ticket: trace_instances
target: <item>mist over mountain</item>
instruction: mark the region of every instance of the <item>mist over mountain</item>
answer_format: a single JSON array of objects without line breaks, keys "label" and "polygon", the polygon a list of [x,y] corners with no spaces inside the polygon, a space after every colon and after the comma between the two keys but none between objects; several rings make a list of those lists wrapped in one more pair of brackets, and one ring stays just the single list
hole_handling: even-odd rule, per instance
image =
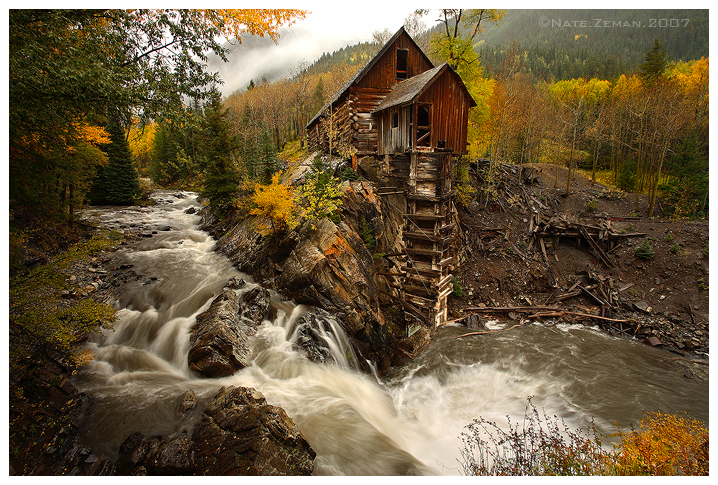
[{"label": "mist over mountain", "polygon": [[224,83],[219,88],[225,97],[236,91],[245,89],[252,79],[256,83],[264,77],[270,82],[290,75],[290,70],[304,60],[310,65],[325,53],[331,53],[353,42],[343,39],[339,39],[313,33],[300,26],[292,26],[279,29],[280,37],[276,44],[268,37],[251,36],[242,39],[242,43],[224,44],[232,50],[227,56],[229,62],[224,62],[216,55],[209,56],[207,71],[218,72]]}]

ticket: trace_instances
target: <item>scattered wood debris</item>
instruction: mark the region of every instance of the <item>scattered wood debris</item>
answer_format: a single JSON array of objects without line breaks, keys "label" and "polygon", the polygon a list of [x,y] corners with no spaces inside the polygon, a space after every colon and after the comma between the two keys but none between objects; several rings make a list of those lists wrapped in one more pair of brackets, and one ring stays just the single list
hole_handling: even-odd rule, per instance
[{"label": "scattered wood debris", "polygon": [[614,266],[608,254],[615,250],[626,238],[637,237],[645,237],[646,233],[621,233],[613,230],[612,223],[613,218],[609,217],[603,218],[595,217],[595,224],[586,224],[570,219],[566,215],[555,213],[551,217],[537,210],[531,217],[529,229],[529,234],[532,240],[538,240],[545,261],[548,265],[547,246],[557,247],[561,239],[572,239],[576,245],[580,246],[581,242],[585,242],[601,262],[608,267]]}]

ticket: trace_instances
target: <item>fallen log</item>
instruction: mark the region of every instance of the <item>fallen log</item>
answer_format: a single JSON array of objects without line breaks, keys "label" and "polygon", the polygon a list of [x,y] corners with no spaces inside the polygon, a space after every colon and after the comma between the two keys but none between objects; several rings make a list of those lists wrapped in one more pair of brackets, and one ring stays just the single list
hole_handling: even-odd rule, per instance
[{"label": "fallen log", "polygon": [[512,307],[468,307],[464,309],[464,311],[483,312],[528,312],[551,311],[561,311],[561,308],[557,306],[516,306]]},{"label": "fallen log", "polygon": [[454,339],[470,336],[479,335],[489,334],[494,333],[501,332],[515,328],[521,326],[523,326],[523,323],[520,323],[513,326],[509,328],[478,332],[472,332],[454,337]]}]

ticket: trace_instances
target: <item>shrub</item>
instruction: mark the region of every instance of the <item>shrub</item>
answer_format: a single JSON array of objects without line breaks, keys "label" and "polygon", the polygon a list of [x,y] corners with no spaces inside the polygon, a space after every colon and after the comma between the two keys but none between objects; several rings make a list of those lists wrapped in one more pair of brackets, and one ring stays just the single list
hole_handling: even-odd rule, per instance
[{"label": "shrub", "polygon": [[678,243],[676,243],[668,249],[674,254],[678,254],[680,250],[680,247]]},{"label": "shrub", "polygon": [[[263,235],[268,235],[271,229],[272,234],[277,234],[295,226],[297,222],[295,218],[296,206],[294,200],[294,194],[291,186],[283,184],[279,182],[282,172],[277,172],[272,178],[271,183],[267,185],[259,184],[255,184],[255,191],[252,200],[255,207],[249,212],[265,219],[259,222],[255,230]],[[268,219],[269,224],[265,223]]]},{"label": "shrub", "polygon": [[353,181],[357,180],[357,176],[355,172],[352,167],[347,167],[346,169],[342,171],[341,176],[341,180],[344,181]]},{"label": "shrub", "polygon": [[595,210],[597,206],[597,199],[595,198],[591,198],[587,203],[587,205],[588,211],[592,211],[591,212]]},{"label": "shrub", "polygon": [[460,283],[456,277],[455,276],[452,280],[453,287],[452,296],[459,297],[465,296],[464,295],[463,289]]},{"label": "shrub", "polygon": [[374,251],[376,244],[376,240],[374,234],[373,228],[366,220],[363,215],[360,220],[360,234],[365,245],[370,252]]},{"label": "shrub", "polygon": [[512,425],[509,417],[508,422],[509,431],[505,431],[493,422],[481,418],[475,420],[467,426],[468,432],[462,433],[462,440],[465,447],[461,450],[463,472],[468,475],[581,475],[602,474],[609,462],[611,454],[603,449],[600,434],[596,432],[594,426],[587,434],[580,430],[569,430],[564,421],[554,417],[550,418],[544,414],[543,420],[529,397],[523,425]]},{"label": "shrub", "polygon": [[704,424],[687,416],[648,412],[637,430],[626,433],[620,430],[612,436],[620,438],[610,451],[603,447],[602,436],[592,423],[588,431],[569,429],[563,420],[556,417],[541,416],[529,398],[522,426],[513,425],[508,418],[508,432],[494,423],[481,418],[476,419],[466,427],[468,431],[461,434],[463,444],[461,463],[463,474],[471,475],[707,475],[709,462],[708,446],[709,440],[708,431]]},{"label": "shrub", "polygon": [[651,259],[655,256],[655,252],[648,242],[648,239],[644,239],[635,249],[634,252],[637,257],[647,260]]},{"label": "shrub", "polygon": [[617,459],[612,471],[621,475],[707,475],[709,462],[708,449],[708,430],[700,421],[689,418],[686,414],[680,415],[665,414],[658,412],[648,412],[641,422],[641,431],[632,430],[628,434],[619,430],[616,435],[622,440],[616,447],[618,452]]},{"label": "shrub", "polygon": [[305,183],[298,188],[296,200],[297,204],[300,208],[301,215],[306,219],[319,219],[327,217],[334,222],[339,222],[339,211],[341,207],[343,194],[340,189],[340,181],[331,175],[329,168],[325,167],[321,159],[317,157],[313,162],[311,170],[306,179]]}]

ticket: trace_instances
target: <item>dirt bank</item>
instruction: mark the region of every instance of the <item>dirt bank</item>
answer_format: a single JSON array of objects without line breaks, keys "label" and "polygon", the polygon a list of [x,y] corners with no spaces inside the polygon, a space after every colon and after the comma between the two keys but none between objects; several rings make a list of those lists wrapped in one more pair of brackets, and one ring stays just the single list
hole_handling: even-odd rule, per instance
[{"label": "dirt bank", "polygon": [[[482,175],[488,167],[480,162],[469,170],[477,197],[465,206],[458,204],[461,233],[460,257],[456,275],[465,296],[450,298],[451,313],[456,319],[478,307],[554,306],[560,315],[545,319],[573,321],[599,325],[612,333],[643,340],[653,337],[666,349],[691,358],[708,358],[708,221],[669,220],[660,218],[660,203],[657,217],[647,218],[647,198],[639,195],[637,208],[636,196],[609,188],[580,175],[573,174],[570,194],[565,196],[567,170],[550,165],[525,165],[520,178],[518,166],[504,165],[498,168],[499,181],[490,193]],[[611,250],[604,246],[600,255],[582,238],[547,238],[542,250],[539,238],[531,236],[537,220],[550,219],[579,225],[609,227],[619,245]],[[635,249],[646,240],[655,254],[649,260],[637,256]],[[603,316],[604,320],[581,317],[575,313]],[[528,313],[510,312],[514,318],[524,318]]]}]

